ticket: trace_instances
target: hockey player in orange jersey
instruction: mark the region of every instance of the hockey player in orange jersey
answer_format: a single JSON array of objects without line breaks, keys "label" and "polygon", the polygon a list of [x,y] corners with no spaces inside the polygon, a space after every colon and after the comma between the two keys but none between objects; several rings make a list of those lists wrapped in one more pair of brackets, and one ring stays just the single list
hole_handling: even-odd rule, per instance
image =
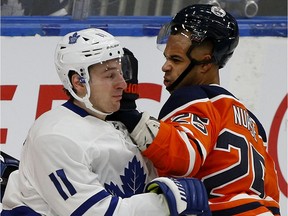
[{"label": "hockey player in orange jersey", "polygon": [[160,111],[158,121],[145,112],[141,113],[136,110],[114,113],[113,118],[121,120],[127,127],[141,152],[153,162],[161,176],[188,177],[197,177],[203,181],[208,193],[211,211],[216,216],[235,215],[239,216],[256,215],[280,215],[279,204],[279,191],[276,173],[273,160],[266,151],[266,136],[265,131],[258,119],[232,94],[220,85],[219,69],[223,68],[233,53],[238,44],[239,36],[238,24],[234,17],[220,8],[212,5],[193,5],[180,10],[169,23],[163,26],[157,38],[158,47],[163,47],[163,53],[166,60],[162,68],[164,75],[164,84],[171,95]]}]

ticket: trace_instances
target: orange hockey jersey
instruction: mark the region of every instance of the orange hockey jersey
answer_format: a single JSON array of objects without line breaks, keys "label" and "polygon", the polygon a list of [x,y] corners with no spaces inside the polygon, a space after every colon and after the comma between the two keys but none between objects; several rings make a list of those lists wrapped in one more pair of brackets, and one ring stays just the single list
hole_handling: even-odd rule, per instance
[{"label": "orange hockey jersey", "polygon": [[161,176],[179,176],[196,177],[202,180],[206,187],[209,198],[210,207],[213,214],[218,216],[233,215],[241,216],[254,215],[270,212],[274,215],[280,215],[279,206],[279,188],[273,161],[266,151],[266,135],[264,129],[256,117],[236,98],[226,90],[217,85],[204,85],[187,87],[176,90],[165,103],[159,115],[160,125],[159,131],[153,143],[142,153],[153,162]]}]

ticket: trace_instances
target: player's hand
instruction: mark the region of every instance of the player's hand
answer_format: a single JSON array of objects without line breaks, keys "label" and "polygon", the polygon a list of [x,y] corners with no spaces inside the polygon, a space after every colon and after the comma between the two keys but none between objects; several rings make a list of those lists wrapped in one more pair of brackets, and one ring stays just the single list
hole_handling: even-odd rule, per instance
[{"label": "player's hand", "polygon": [[[131,76],[129,80],[126,80],[127,86],[127,87],[123,92],[122,98],[120,104],[120,111],[125,111],[132,110],[136,109],[136,105],[135,101],[139,98],[138,83],[138,61],[130,50],[126,48],[123,48],[124,52],[124,60],[122,63],[122,69],[124,74],[131,73]],[[129,69],[129,72],[124,71]],[[125,57],[127,61],[128,59],[128,62],[125,61]]]},{"label": "player's hand", "polygon": [[122,64],[123,75],[124,74],[130,73],[125,70],[130,70],[131,75],[130,79],[126,81],[127,85],[127,88],[123,91],[122,98],[120,102],[120,109],[116,112],[106,117],[106,120],[115,121],[121,121],[127,128],[129,132],[133,132],[132,131],[140,120],[143,113],[139,113],[136,109],[136,103],[135,101],[139,98],[138,87],[138,62],[134,55],[131,51],[126,48],[123,48],[126,59],[126,61],[124,57]]},{"label": "player's hand", "polygon": [[163,177],[159,177],[151,181],[146,187],[146,192],[154,192],[158,194],[163,194],[165,197],[168,204],[171,216],[186,215],[192,214],[195,215],[200,215],[205,216],[212,215],[210,209],[209,209],[207,193],[203,183],[199,180],[194,178],[179,178],[179,179]]}]

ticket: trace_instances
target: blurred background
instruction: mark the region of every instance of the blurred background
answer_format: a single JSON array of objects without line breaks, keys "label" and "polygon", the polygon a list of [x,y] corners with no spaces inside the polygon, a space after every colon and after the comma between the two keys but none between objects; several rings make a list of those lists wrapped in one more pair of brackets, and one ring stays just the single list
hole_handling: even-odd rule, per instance
[{"label": "blurred background", "polygon": [[62,102],[62,96],[57,95],[58,89],[62,89],[53,65],[54,47],[60,36],[72,31],[90,27],[102,28],[117,37],[126,46],[131,48],[139,60],[139,76],[142,86],[149,85],[145,89],[145,94],[138,103],[140,109],[145,110],[156,116],[169,95],[163,86],[161,69],[164,58],[155,45],[155,40],[161,25],[169,21],[176,12],[188,5],[198,3],[218,5],[235,16],[239,21],[241,43],[235,55],[224,69],[221,83],[229,90],[234,93],[258,116],[269,136],[269,151],[275,161],[279,177],[279,185],[282,193],[280,199],[281,210],[283,216],[288,216],[288,195],[287,184],[288,174],[287,163],[288,147],[287,143],[288,135],[288,76],[287,57],[288,53],[287,26],[287,0],[1,0],[1,39],[0,43],[1,55],[0,88],[8,98],[0,96],[0,149],[18,159],[20,158],[20,150],[30,126],[39,115]]},{"label": "blurred background", "polygon": [[75,19],[84,19],[90,16],[172,16],[180,9],[188,5],[196,3],[213,4],[220,6],[238,18],[251,18],[257,16],[287,16],[287,0],[205,0],[129,0],[1,0],[1,16],[71,16]]}]

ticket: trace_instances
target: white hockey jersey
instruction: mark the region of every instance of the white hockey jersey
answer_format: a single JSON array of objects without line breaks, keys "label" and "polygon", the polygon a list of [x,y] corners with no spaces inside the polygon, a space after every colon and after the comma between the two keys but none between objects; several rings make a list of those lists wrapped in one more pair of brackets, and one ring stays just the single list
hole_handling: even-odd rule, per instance
[{"label": "white hockey jersey", "polygon": [[64,216],[69,215],[73,216],[86,215],[100,216],[109,215],[127,216],[132,215],[158,215],[168,215],[169,211],[164,196],[151,193],[143,193],[145,184],[157,176],[151,163],[143,157],[130,139],[123,125],[118,122],[106,122],[92,116],[82,109],[76,106],[69,101],[61,106],[49,111],[38,118],[30,130],[22,150],[19,171],[12,172],[3,199],[3,215],[10,213],[14,215],[45,215],[54,216],[59,215]]}]

